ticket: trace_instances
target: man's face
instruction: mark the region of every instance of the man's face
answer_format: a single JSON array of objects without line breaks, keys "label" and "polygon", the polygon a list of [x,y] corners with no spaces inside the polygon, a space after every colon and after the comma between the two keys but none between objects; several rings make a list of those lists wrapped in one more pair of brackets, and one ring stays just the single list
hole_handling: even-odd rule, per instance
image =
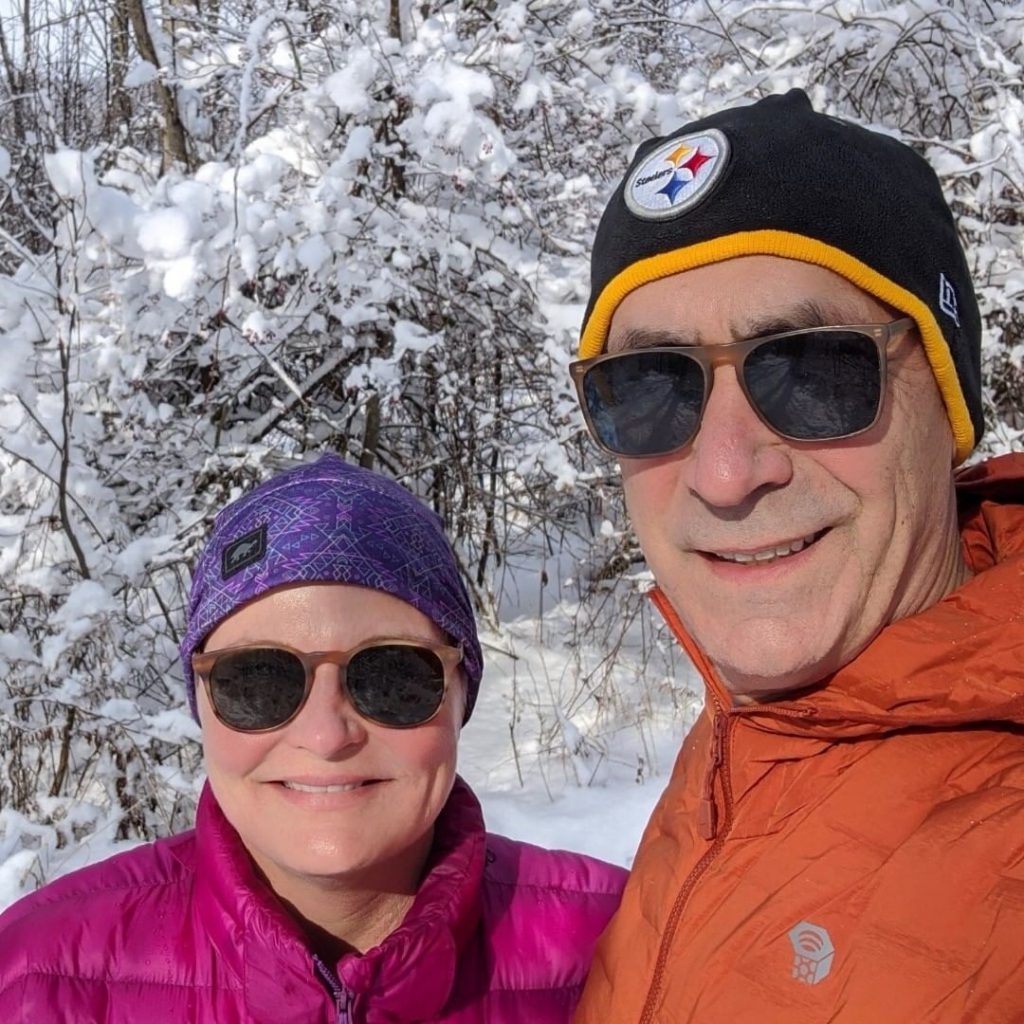
[{"label": "man's face", "polygon": [[[887,391],[879,421],[865,434],[841,441],[795,442],[780,438],[759,420],[741,391],[732,366],[718,366],[698,434],[683,451],[653,459],[621,459],[628,510],[650,567],[681,619],[735,694],[761,698],[815,683],[853,658],[885,624],[928,607],[962,582],[951,475],[953,441],[942,401],[916,332],[911,331],[889,344]],[[808,325],[808,308],[818,308],[825,324],[885,323],[895,318],[892,311],[840,276],[809,263],[753,255],[707,266],[645,285],[631,293],[618,308],[611,324],[608,351],[620,351],[646,332],[665,344],[665,331],[677,335],[681,344],[717,344]]]}]

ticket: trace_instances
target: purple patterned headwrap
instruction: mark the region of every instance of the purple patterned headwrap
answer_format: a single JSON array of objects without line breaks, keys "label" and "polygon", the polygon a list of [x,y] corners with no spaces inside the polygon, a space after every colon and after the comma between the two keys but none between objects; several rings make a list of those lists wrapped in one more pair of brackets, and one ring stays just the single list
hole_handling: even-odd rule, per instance
[{"label": "purple patterned headwrap", "polygon": [[193,574],[188,623],[180,649],[192,715],[198,717],[191,657],[218,624],[246,603],[281,585],[305,583],[351,583],[395,595],[422,612],[464,649],[463,671],[467,682],[466,720],[473,709],[482,672],[482,657],[473,610],[439,517],[398,484],[328,453],[316,461],[284,472],[247,493],[220,512]]}]

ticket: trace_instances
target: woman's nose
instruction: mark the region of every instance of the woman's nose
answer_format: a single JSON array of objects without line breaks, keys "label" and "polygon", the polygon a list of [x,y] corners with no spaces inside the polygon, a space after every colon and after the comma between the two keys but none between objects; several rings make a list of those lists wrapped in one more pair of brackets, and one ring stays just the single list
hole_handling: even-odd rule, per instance
[{"label": "woman's nose", "polygon": [[317,668],[308,698],[300,713],[288,726],[289,741],[326,759],[336,758],[363,744],[368,736],[364,721],[354,708],[343,685],[339,666],[323,663]]}]

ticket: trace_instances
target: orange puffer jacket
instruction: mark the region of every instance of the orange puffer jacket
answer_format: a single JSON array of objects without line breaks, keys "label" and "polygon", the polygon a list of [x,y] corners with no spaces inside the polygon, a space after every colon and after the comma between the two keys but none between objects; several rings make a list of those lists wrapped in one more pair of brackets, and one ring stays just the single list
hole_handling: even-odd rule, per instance
[{"label": "orange puffer jacket", "polygon": [[654,599],[708,683],[705,711],[683,744],[673,776],[645,832],[622,905],[600,944],[576,1024],[1019,1024],[1024,1021],[1024,456],[1016,454],[974,467],[959,479],[963,549],[975,577],[931,609],[887,627],[865,651],[820,688],[795,700],[736,707],[662,595]]}]

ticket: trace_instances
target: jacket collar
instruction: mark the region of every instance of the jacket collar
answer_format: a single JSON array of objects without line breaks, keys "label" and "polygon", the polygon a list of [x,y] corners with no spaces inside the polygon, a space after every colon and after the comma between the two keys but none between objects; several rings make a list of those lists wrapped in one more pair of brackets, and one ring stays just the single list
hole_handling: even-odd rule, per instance
[{"label": "jacket collar", "polygon": [[[459,778],[435,826],[434,845],[423,882],[402,924],[377,947],[361,955],[349,954],[332,966],[356,1009],[372,999],[373,1019],[421,1019],[438,1015],[451,993],[461,949],[466,945],[478,921],[486,839],[480,805],[467,785]],[[333,1000],[319,975],[302,930],[259,875],[238,834],[224,816],[207,783],[200,798],[196,826],[197,857],[196,912],[222,963],[240,976],[248,1013],[254,1024],[295,1024],[320,1019]]]},{"label": "jacket collar", "polygon": [[336,967],[342,984],[353,994],[356,1007],[373,995],[374,1019],[389,1020],[429,1019],[439,1015],[453,989],[459,959],[479,921],[486,838],[480,804],[467,785],[460,778],[435,826],[434,845],[423,882],[403,923],[380,945],[361,956],[345,956]]},{"label": "jacket collar", "polygon": [[1024,660],[1020,653],[1024,630],[1024,455],[1011,455],[980,464],[958,476],[958,498],[964,555],[976,576],[928,610],[886,626],[859,656],[820,684],[792,699],[752,705],[737,705],[661,590],[653,592],[653,600],[704,678],[712,706],[769,732],[835,738],[880,734],[906,728],[947,728],[979,722],[1024,722]]}]

